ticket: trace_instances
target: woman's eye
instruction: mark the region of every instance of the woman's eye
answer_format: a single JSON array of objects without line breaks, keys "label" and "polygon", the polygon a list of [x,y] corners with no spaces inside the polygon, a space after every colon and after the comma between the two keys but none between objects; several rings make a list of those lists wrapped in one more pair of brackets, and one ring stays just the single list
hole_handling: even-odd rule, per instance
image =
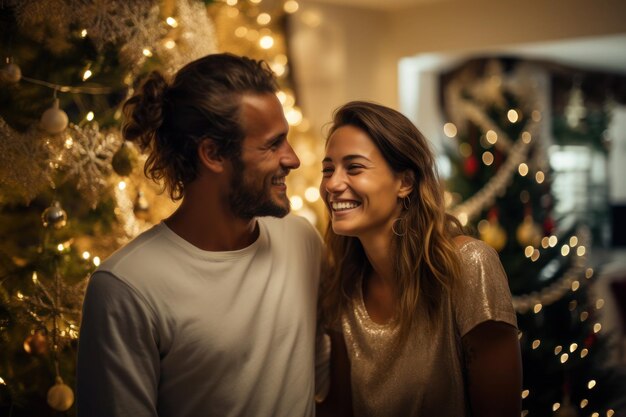
[{"label": "woman's eye", "polygon": [[323,167],[321,172],[322,172],[324,177],[330,176],[333,172],[334,171],[333,168],[327,167]]},{"label": "woman's eye", "polygon": [[348,171],[355,171],[364,168],[362,165],[356,164],[351,164],[347,167]]}]

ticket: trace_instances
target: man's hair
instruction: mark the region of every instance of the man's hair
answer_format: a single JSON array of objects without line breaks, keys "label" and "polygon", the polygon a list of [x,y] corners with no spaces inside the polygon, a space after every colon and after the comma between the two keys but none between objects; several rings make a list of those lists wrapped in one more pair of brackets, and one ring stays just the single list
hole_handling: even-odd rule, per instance
[{"label": "man's hair", "polygon": [[126,140],[137,142],[141,149],[149,152],[144,169],[146,176],[156,181],[163,180],[163,184],[173,201],[183,197],[186,185],[198,176],[198,144],[208,138],[216,143],[218,155],[230,158],[238,156],[241,150],[241,143],[246,134],[241,122],[241,99],[244,94],[275,93],[278,88],[274,74],[265,62],[226,53],[210,55],[192,62],[178,71],[170,85],[161,73],[154,71],[147,78],[134,96],[124,104],[125,121],[123,127],[123,135]]}]

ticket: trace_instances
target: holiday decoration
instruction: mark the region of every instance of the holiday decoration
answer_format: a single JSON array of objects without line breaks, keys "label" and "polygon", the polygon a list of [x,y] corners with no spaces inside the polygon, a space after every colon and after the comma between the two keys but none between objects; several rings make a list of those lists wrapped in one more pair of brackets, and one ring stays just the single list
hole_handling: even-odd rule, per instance
[{"label": "holiday decoration", "polygon": [[15,83],[19,82],[22,76],[21,70],[19,66],[13,63],[9,63],[0,69],[0,80],[10,83]]},{"label": "holiday decoration", "polygon": [[67,214],[63,209],[58,201],[54,201],[51,206],[45,209],[41,216],[42,220],[43,226],[48,228],[60,229],[66,226],[67,220]]},{"label": "holiday decoration", "polygon": [[540,241],[543,236],[543,232],[541,226],[535,223],[531,214],[526,214],[523,221],[518,227],[516,233],[516,237],[521,246],[539,246]]},{"label": "holiday decoration", "polygon": [[27,337],[24,342],[24,349],[27,353],[35,355],[39,355],[46,354],[48,350],[48,341],[46,335],[41,331],[33,331]]},{"label": "holiday decoration", "polygon": [[55,383],[49,390],[47,394],[47,402],[50,406],[52,408],[57,411],[67,411],[72,405],[74,401],[74,394],[71,388],[65,384],[64,385],[62,378],[57,376]]},{"label": "holiday decoration", "polygon": [[506,232],[498,222],[497,212],[494,209],[489,216],[489,219],[480,226],[479,225],[480,238],[492,247],[498,252],[503,249],[507,241],[507,236]]},{"label": "holiday decoration", "polygon": [[137,159],[136,151],[132,145],[127,142],[123,142],[122,145],[113,156],[111,161],[112,167],[116,174],[122,176],[128,176],[132,171],[134,167],[137,163],[138,157]]},{"label": "holiday decoration", "polygon": [[65,130],[68,124],[68,117],[66,113],[59,108],[59,99],[55,98],[52,107],[48,109],[42,114],[40,122],[41,127],[47,132],[51,134],[55,134],[60,133]]}]

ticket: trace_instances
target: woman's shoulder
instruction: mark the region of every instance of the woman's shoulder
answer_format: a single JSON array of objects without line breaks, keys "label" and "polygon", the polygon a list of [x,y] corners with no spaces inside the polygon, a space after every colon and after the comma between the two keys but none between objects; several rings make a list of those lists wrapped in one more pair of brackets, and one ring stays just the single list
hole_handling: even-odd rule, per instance
[{"label": "woman's shoulder", "polygon": [[456,247],[458,256],[464,264],[471,259],[482,259],[483,261],[500,259],[493,248],[481,240],[465,235],[460,235],[453,238],[453,241]]}]

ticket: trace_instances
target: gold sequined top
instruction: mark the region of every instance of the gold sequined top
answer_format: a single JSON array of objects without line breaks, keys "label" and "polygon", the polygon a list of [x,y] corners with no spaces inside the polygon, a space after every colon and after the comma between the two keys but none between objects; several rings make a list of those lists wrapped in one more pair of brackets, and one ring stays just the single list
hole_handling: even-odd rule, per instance
[{"label": "gold sequined top", "polygon": [[358,417],[461,417],[470,415],[464,387],[464,379],[461,337],[482,322],[490,320],[502,321],[518,327],[506,276],[496,252],[480,240],[470,240],[459,248],[464,274],[462,281],[442,306],[442,320],[435,326],[429,327],[418,321],[411,331],[406,343],[399,345],[392,342],[397,339],[399,327],[392,322],[385,324],[377,324],[370,319],[364,304],[360,278],[352,307],[342,318],[342,328],[351,365],[351,375],[354,415]]}]

